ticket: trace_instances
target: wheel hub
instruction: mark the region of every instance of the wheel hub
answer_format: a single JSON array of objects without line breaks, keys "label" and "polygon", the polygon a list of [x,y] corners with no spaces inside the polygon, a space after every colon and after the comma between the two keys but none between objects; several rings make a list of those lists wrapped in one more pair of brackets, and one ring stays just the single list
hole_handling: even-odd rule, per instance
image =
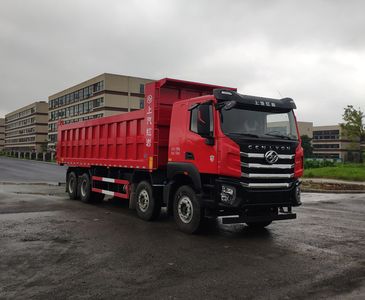
[{"label": "wheel hub", "polygon": [[178,213],[180,218],[182,222],[186,223],[190,223],[192,219],[193,215],[193,206],[191,201],[189,197],[185,196],[184,196],[179,200],[178,205]]},{"label": "wheel hub", "polygon": [[146,190],[142,190],[139,195],[138,198],[138,203],[139,207],[142,212],[146,212],[149,206],[149,196],[147,191]]}]

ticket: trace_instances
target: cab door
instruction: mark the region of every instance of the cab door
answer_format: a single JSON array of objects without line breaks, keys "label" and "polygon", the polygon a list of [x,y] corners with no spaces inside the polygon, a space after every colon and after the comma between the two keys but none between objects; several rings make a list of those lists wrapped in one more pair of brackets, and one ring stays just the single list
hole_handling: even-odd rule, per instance
[{"label": "cab door", "polygon": [[214,121],[215,109],[211,100],[204,103],[189,103],[188,107],[190,115],[186,137],[186,146],[183,153],[185,162],[193,163],[199,171],[201,173],[207,173],[216,174],[217,170],[217,145],[215,135],[215,123]]}]

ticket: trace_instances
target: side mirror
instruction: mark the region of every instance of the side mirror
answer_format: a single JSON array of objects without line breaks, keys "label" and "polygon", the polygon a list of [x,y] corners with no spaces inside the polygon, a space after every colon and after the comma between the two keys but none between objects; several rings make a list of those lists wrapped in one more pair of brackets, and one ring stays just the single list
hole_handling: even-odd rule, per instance
[{"label": "side mirror", "polygon": [[213,126],[213,122],[211,114],[211,105],[205,105],[203,104],[198,107],[197,124],[197,133],[203,137],[208,137],[212,136]]}]

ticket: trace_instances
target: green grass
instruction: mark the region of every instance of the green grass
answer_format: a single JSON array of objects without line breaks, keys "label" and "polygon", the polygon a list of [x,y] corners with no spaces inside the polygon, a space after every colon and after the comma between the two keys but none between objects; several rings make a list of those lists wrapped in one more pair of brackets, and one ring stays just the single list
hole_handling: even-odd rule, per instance
[{"label": "green grass", "polygon": [[331,167],[313,168],[309,169],[305,169],[304,174],[304,178],[323,178],[336,179],[354,181],[361,181],[365,182],[365,164],[338,164],[338,165]]}]

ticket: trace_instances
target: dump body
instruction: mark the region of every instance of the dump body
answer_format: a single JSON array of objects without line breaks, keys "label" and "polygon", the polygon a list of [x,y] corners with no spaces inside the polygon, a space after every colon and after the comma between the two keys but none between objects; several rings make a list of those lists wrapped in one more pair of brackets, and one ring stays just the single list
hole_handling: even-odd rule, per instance
[{"label": "dump body", "polygon": [[[58,163],[76,167],[104,166],[111,167],[145,169],[153,170],[161,167],[165,167],[167,163],[167,157],[172,106],[174,102],[189,98],[212,94],[214,89],[223,87],[165,78],[161,80],[149,83],[145,87],[145,96],[144,109],[132,112],[91,120],[66,125],[61,122],[58,127],[57,158]],[[231,88],[227,89],[236,90]]]}]

